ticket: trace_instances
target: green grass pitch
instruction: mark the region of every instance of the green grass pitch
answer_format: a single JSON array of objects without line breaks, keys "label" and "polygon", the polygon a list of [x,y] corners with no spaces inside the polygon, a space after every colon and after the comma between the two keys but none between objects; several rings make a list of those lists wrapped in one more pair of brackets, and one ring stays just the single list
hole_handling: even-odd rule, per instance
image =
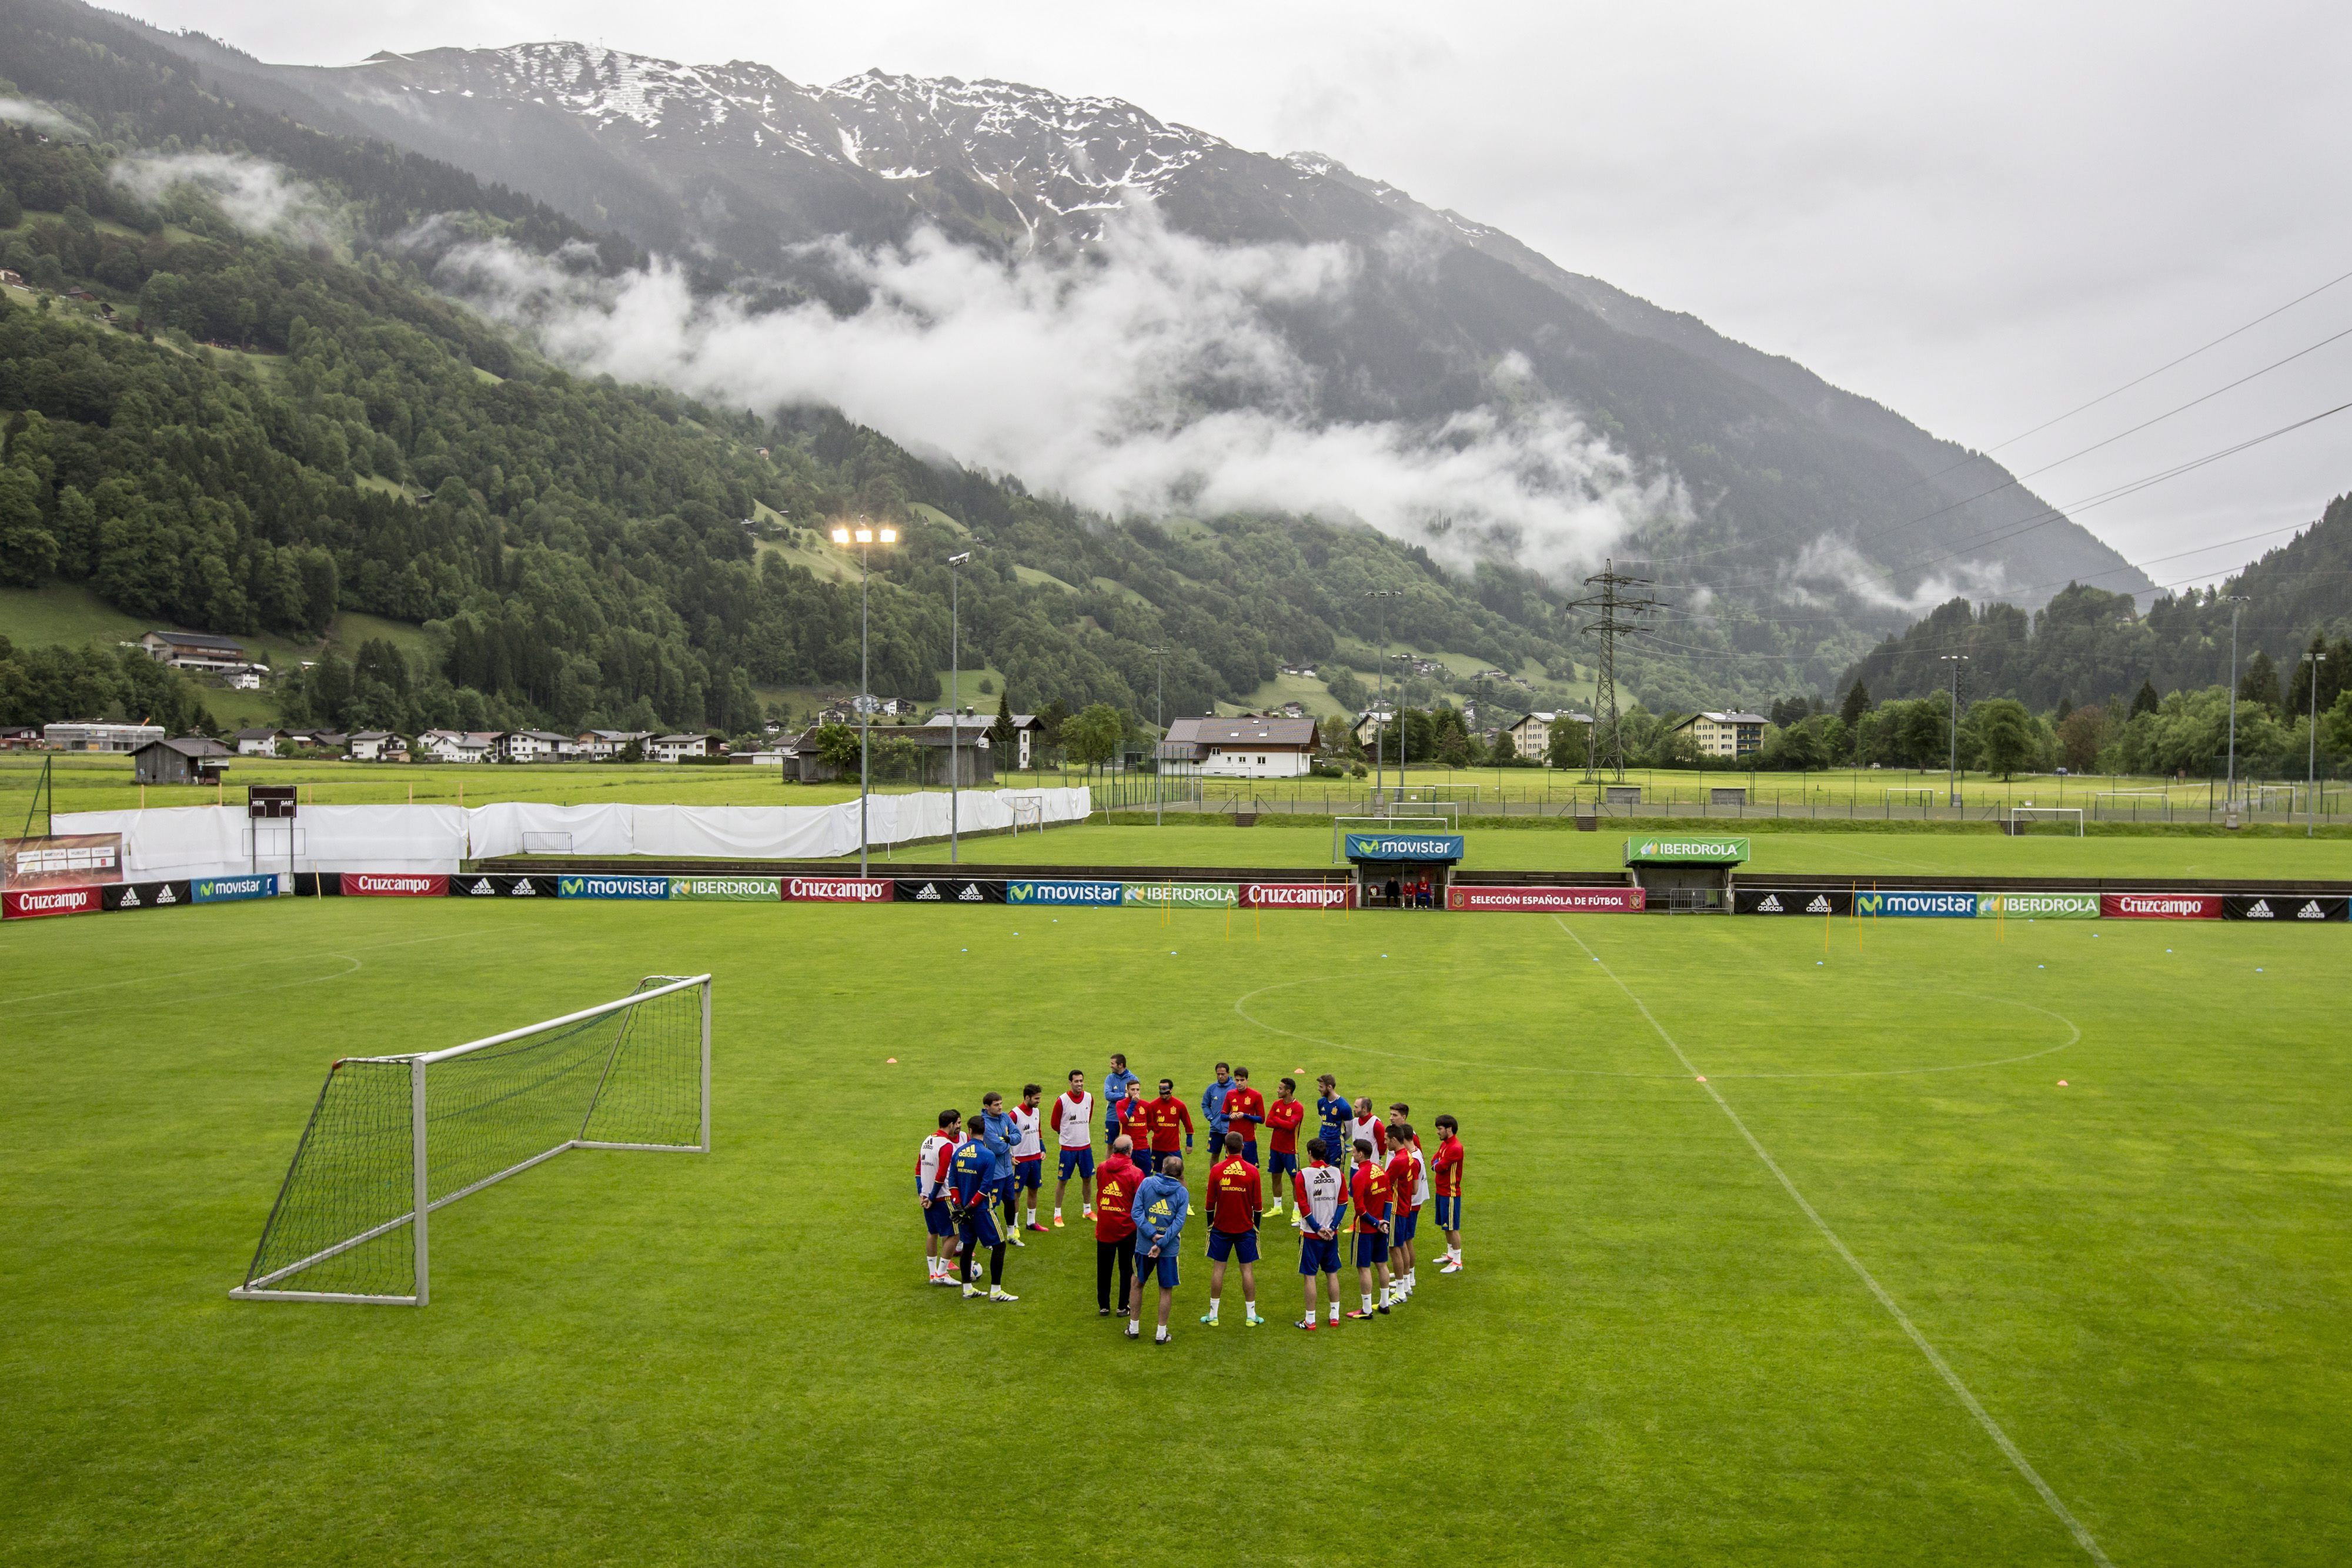
[{"label": "green grass pitch", "polygon": [[[0,1119],[0,1561],[643,1563],[1143,1562],[2070,1564],[2093,1561],[1759,1155],[1760,1147],[2115,1564],[2339,1563],[2347,1558],[2352,1071],[2340,930],[2206,925],[1267,915],[1080,910],[483,904],[342,899],[25,924],[0,934],[8,1109]],[[1126,1343],[1093,1312],[1091,1239],[1074,1225],[1011,1257],[1017,1307],[967,1303],[923,1284],[911,1157],[937,1109],[1084,1066],[1097,1084],[1112,1048],[1196,1096],[1213,1061],[1339,1074],[1344,1089],[1461,1117],[1470,1154],[1465,1274],[1434,1278],[1391,1319],[1299,1335],[1294,1249],[1278,1230],[1260,1291],[1269,1326],[1201,1328],[1207,1265],[1189,1246],[1171,1349]],[[715,1152],[711,1156],[572,1153],[436,1217],[433,1305],[421,1310],[229,1301],[329,1060],[446,1045],[620,994],[646,972],[716,972]]]}]

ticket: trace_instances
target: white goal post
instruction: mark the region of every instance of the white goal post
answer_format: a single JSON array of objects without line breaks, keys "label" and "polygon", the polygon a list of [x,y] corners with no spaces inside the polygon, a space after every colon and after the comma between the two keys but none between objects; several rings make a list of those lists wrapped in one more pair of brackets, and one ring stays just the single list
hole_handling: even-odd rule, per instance
[{"label": "white goal post", "polygon": [[2021,834],[2035,822],[2047,821],[2063,832],[2068,828],[2071,818],[2072,836],[2082,837],[2084,833],[2084,811],[2079,807],[2036,807],[2021,805],[2011,808],[2010,823],[2012,837]]},{"label": "white goal post", "polygon": [[648,977],[630,995],[578,1012],[444,1050],[389,1056],[344,1058],[333,1062],[295,1151],[243,1283],[232,1298],[425,1305],[429,1301],[429,1216],[482,1188],[573,1148],[709,1153],[710,1146],[711,975],[688,977]]},{"label": "white goal post", "polygon": [[2139,820],[2143,800],[2151,803],[2144,809],[2158,814],[2157,820],[2168,821],[2171,821],[2172,797],[2169,790],[2100,790],[2094,793],[2094,810],[2102,820],[2111,820],[2114,813],[2120,810],[2128,810],[2132,821]]},{"label": "white goal post", "polygon": [[1008,802],[1012,814],[1012,832],[1016,838],[1024,827],[1033,828],[1041,833],[1045,831],[1044,804],[1042,796],[1034,794],[1020,794],[1011,796]]}]

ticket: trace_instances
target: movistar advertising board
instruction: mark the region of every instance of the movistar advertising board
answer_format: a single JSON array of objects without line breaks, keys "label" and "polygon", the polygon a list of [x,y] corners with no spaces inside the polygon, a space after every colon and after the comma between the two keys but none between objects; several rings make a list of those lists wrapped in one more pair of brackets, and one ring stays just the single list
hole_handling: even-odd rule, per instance
[{"label": "movistar advertising board", "polygon": [[2098,919],[2101,914],[2099,894],[2093,893],[2013,892],[1976,894],[1978,918],[1992,918],[1998,915],[2032,920],[2050,919]]},{"label": "movistar advertising board", "polygon": [[1710,837],[1668,838],[1644,837],[1625,840],[1623,861],[1624,865],[1732,865],[1744,862],[1749,856],[1749,841],[1743,837]]},{"label": "movistar advertising board", "polygon": [[277,895],[278,883],[275,873],[222,877],[194,879],[191,892],[194,903],[203,904],[270,897]]},{"label": "movistar advertising board", "polygon": [[1864,916],[1952,918],[1975,918],[1978,913],[1978,894],[1960,892],[1872,892],[1855,894],[1855,914]]},{"label": "movistar advertising board", "polygon": [[1071,905],[1118,905],[1121,901],[1123,883],[1113,881],[1045,881],[1032,882],[1010,881],[1005,885],[1005,902],[1009,904]]},{"label": "movistar advertising board", "polygon": [[1389,834],[1349,832],[1345,840],[1346,855],[1351,861],[1459,862],[1465,854],[1465,838],[1460,835],[1431,834]]},{"label": "movistar advertising board", "polygon": [[669,895],[669,878],[659,876],[632,875],[562,875],[558,880],[559,898],[647,900],[667,899]]},{"label": "movistar advertising board", "polygon": [[1220,908],[1235,906],[1239,893],[1235,883],[1130,883],[1124,884],[1123,904],[1133,906],[1187,908],[1197,907]]}]

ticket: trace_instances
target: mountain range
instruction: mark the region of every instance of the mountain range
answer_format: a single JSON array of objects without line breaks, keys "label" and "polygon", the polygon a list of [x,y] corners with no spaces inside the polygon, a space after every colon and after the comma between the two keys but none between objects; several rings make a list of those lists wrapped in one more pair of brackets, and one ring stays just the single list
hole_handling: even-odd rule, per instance
[{"label": "mountain range", "polygon": [[1111,98],[1071,98],[1021,84],[864,73],[827,86],[807,86],[755,62],[696,67],[572,42],[387,55],[337,68],[266,64],[202,37],[157,36],[228,90],[324,129],[367,135],[466,169],[651,251],[689,258],[701,283],[764,298],[855,302],[859,283],[841,277],[826,245],[898,246],[926,228],[992,256],[1084,252],[1124,210],[1145,204],[1175,232],[1218,245],[1341,247],[1355,266],[1343,312],[1280,321],[1286,345],[1313,373],[1305,418],[1433,423],[1495,402],[1498,365],[1573,410],[1641,475],[1671,476],[1688,505],[1637,519],[1618,553],[1649,559],[1675,600],[1709,612],[1684,641],[1782,657],[1811,651],[1760,617],[1790,600],[1845,609],[1866,632],[1895,629],[1950,591],[2038,605],[2071,580],[2131,594],[2152,588],[2145,576],[1989,459],[1926,433],[1890,410],[1608,283],[1570,271],[1507,235],[1310,152],[1271,157]]}]

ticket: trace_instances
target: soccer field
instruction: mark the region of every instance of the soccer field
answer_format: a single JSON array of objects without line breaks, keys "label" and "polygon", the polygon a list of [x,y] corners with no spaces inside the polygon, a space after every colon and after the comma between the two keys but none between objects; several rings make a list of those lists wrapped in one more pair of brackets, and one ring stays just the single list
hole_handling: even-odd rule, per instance
[{"label": "soccer field", "polygon": [[[0,1198],[0,1561],[512,1563],[995,1562],[1540,1563],[2341,1563],[2352,1549],[2343,1458],[2352,1433],[2352,1155],[2340,930],[2214,923],[1853,922],[1241,913],[882,906],[472,903],[350,898],[26,923],[0,935],[9,1088]],[[1128,1343],[1093,1312],[1091,1238],[1075,1225],[1011,1254],[1008,1307],[924,1286],[912,1156],[939,1110],[1084,1067],[1096,1086],[1114,1048],[1193,1101],[1217,1059],[1311,1080],[1459,1117],[1469,1151],[1465,1273],[1435,1278],[1391,1318],[1301,1335],[1290,1232],[1273,1230],[1258,1327],[1201,1328],[1208,1270],[1189,1227],[1171,1347]],[[331,1059],[445,1046],[622,994],[643,974],[716,973],[715,1150],[709,1157],[573,1152],[435,1216],[433,1305],[421,1309],[229,1301]]]}]

